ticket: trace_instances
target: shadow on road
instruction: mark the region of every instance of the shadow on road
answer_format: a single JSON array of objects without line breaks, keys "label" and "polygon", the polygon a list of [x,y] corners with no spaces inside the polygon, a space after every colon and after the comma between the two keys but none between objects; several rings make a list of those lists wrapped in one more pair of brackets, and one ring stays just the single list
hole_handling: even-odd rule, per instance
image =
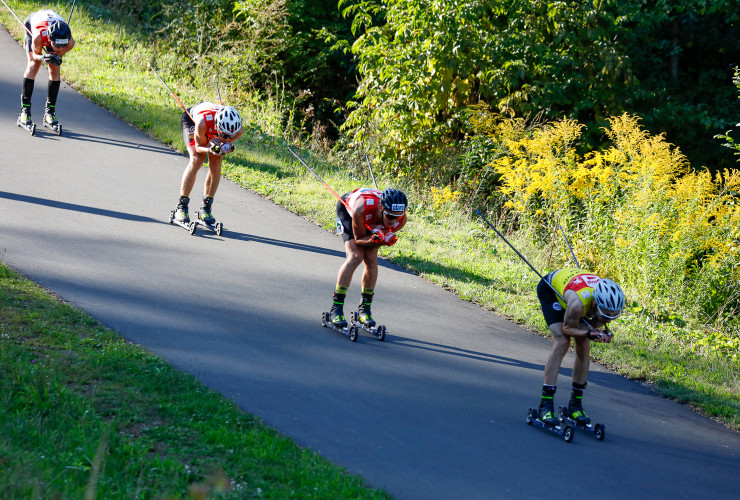
[{"label": "shadow on road", "polygon": [[389,336],[386,341],[387,343],[407,347],[446,354],[475,360],[492,362],[502,364],[537,370],[544,370],[544,365],[525,362],[517,359],[500,356],[451,346],[398,336]]},{"label": "shadow on road", "polygon": [[24,195],[0,191],[0,198],[27,203],[46,206],[54,208],[79,212],[138,222],[146,222],[167,223],[157,219],[121,212],[64,202]]},{"label": "shadow on road", "polygon": [[[163,146],[154,146],[143,144],[125,141],[118,139],[107,138],[75,133],[64,128],[63,133],[63,137],[72,140],[79,140],[88,143],[94,143],[103,144],[128,148],[144,151],[153,152],[178,156],[183,156],[183,155],[168,148]],[[42,130],[37,129],[37,132]]]}]

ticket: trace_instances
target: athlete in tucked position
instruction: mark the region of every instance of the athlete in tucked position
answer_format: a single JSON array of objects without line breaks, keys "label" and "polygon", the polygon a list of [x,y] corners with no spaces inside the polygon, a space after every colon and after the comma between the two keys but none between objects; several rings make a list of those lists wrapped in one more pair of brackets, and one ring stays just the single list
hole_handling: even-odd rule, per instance
[{"label": "athlete in tucked position", "polygon": [[362,290],[361,294],[362,300],[358,310],[358,319],[368,327],[375,327],[375,322],[372,317],[371,308],[378,271],[378,251],[381,245],[392,246],[397,240],[396,233],[406,224],[407,196],[401,191],[389,188],[382,191],[365,187],[346,194],[342,198],[352,210],[351,214],[342,202],[338,201],[336,211],[341,228],[346,252],[346,259],[339,271],[329,320],[337,327],[344,328],[347,324],[343,309],[344,301],[354,273],[358,266],[364,262],[364,269],[361,280]]},{"label": "athlete in tucked position", "polygon": [[19,124],[32,125],[31,112],[31,100],[36,76],[43,63],[47,63],[49,75],[48,89],[44,119],[44,123],[55,128],[58,124],[55,113],[55,108],[60,86],[60,67],[62,63],[62,57],[74,47],[75,43],[68,25],[62,17],[53,10],[40,10],[29,15],[25,20],[26,34],[24,46],[27,52],[28,63],[24,74],[21,97],[22,107],[18,119]]},{"label": "athlete in tucked position", "polygon": [[190,192],[194,186],[198,171],[208,158],[208,173],[205,181],[203,202],[199,212],[199,219],[208,224],[215,224],[215,219],[212,214],[212,205],[220,180],[222,157],[234,150],[234,143],[243,133],[242,118],[233,107],[207,102],[203,102],[194,106],[182,114],[181,120],[184,141],[189,155],[189,162],[182,176],[179,201],[175,213],[175,218],[180,222],[186,224],[190,222],[188,210]]},{"label": "athlete in tucked position", "polygon": [[[622,289],[613,281],[580,270],[567,268],[551,272],[540,281],[537,287],[537,293],[545,319],[552,334],[553,346],[545,367],[543,387],[539,413],[541,420],[550,425],[557,425],[558,417],[554,409],[554,397],[558,373],[563,359],[571,344],[571,338],[575,341],[576,357],[573,369],[572,391],[568,407],[569,417],[581,424],[588,424],[590,419],[583,409],[582,400],[589,368],[590,354],[590,341],[609,343],[613,337],[606,325],[611,321],[619,317],[625,304],[625,299]],[[558,292],[565,302],[556,295],[552,288]]]}]

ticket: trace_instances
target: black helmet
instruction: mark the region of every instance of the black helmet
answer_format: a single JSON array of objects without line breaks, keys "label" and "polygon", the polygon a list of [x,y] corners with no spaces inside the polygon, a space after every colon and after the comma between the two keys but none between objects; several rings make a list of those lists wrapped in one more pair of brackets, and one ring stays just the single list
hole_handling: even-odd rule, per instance
[{"label": "black helmet", "polygon": [[59,47],[65,47],[69,42],[71,38],[71,31],[67,23],[61,20],[57,20],[48,25],[48,37],[52,45]]},{"label": "black helmet", "polygon": [[395,212],[405,212],[407,207],[407,197],[402,191],[391,188],[387,188],[382,193],[380,200],[382,206],[385,210]]}]

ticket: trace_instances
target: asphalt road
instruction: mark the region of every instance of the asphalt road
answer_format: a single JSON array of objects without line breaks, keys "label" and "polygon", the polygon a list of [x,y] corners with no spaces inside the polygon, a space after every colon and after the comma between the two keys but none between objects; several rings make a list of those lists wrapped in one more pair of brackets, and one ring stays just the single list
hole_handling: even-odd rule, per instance
[{"label": "asphalt road", "polygon": [[[320,312],[328,309],[337,271],[343,260],[342,239],[223,179],[213,209],[226,228],[223,238],[201,230],[195,238],[167,221],[177,200],[180,176],[188,161],[91,103],[63,83],[56,111],[66,133],[60,138],[41,127],[34,138],[15,125],[25,57],[21,48],[0,28],[0,135],[6,140],[0,160],[0,258],[117,331],[203,381],[283,433],[401,499],[464,498],[737,498],[740,490],[740,435],[601,367],[593,366],[584,403],[592,418],[606,425],[606,439],[601,442],[579,432],[570,445],[554,435],[525,424],[526,409],[538,402],[549,342],[388,263],[381,267],[373,313],[389,327],[385,343],[363,335],[356,344],[320,326]],[[33,100],[34,119],[40,124],[46,90],[46,70],[40,71]],[[566,357],[555,404],[567,403],[573,357]],[[359,270],[347,303],[359,303]],[[194,198],[201,193],[204,171],[197,180]],[[326,204],[336,203],[327,193]]]}]

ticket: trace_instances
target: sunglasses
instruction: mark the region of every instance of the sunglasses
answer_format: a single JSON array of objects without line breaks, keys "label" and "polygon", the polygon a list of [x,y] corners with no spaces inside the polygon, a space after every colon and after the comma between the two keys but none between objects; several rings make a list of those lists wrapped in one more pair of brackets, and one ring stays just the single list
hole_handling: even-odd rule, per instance
[{"label": "sunglasses", "polygon": [[230,139],[235,135],[233,134],[228,134],[223,132],[219,132],[218,134],[219,138],[226,140]]},{"label": "sunglasses", "polygon": [[398,215],[391,214],[385,210],[383,211],[386,217],[390,220],[395,220],[402,216],[404,214]]},{"label": "sunglasses", "polygon": [[597,309],[600,316],[607,322],[617,319],[621,314],[621,311],[617,312],[616,315],[609,315],[604,313],[602,309],[598,306],[597,305]]}]

